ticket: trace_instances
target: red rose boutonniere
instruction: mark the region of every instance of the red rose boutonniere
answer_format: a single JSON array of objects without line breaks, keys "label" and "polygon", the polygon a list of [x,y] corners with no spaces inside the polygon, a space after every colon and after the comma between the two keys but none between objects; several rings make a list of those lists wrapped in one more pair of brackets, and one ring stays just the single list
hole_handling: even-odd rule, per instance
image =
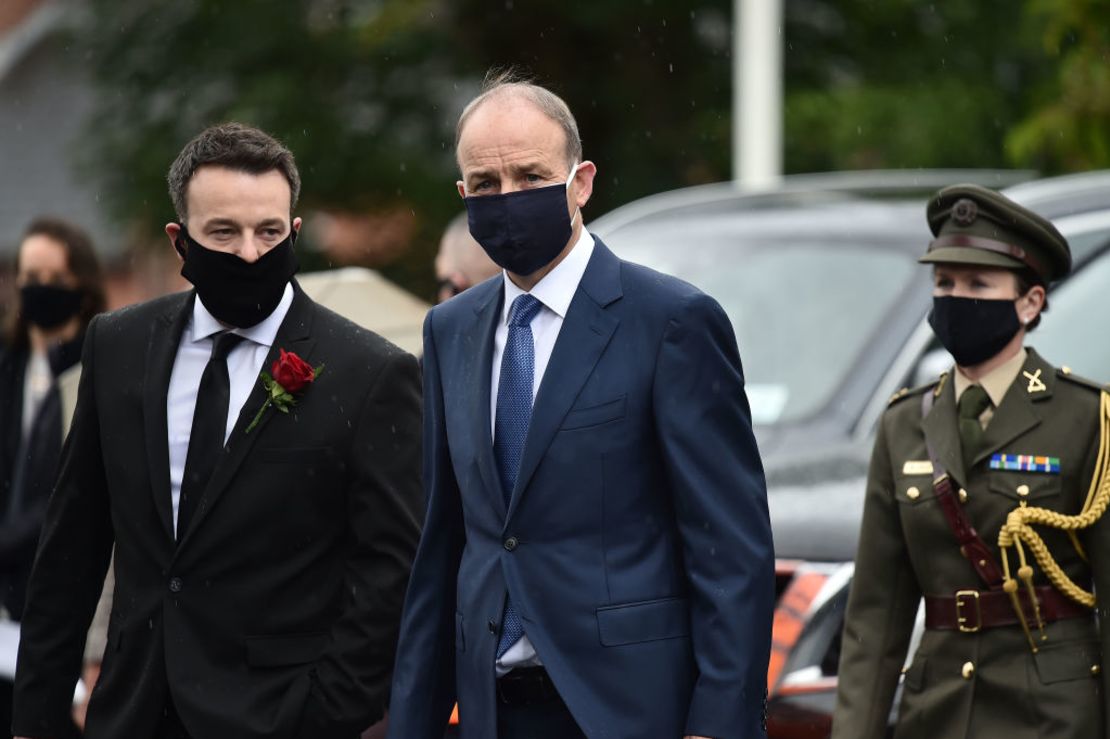
[{"label": "red rose boutonniere", "polygon": [[296,396],[300,395],[322,372],[324,364],[314,368],[295,353],[279,349],[279,357],[273,364],[269,373],[263,371],[260,375],[260,379],[267,392],[266,400],[244,433],[249,433],[260,421],[265,411],[272,406],[284,413],[288,413],[290,407],[296,404]]}]

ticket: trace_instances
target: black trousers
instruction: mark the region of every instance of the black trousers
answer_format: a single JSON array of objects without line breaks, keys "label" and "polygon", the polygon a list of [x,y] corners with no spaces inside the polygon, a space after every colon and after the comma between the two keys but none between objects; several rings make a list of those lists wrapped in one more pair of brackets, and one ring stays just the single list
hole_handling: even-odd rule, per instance
[{"label": "black trousers", "polygon": [[498,712],[498,739],[587,739],[542,668],[529,668],[529,683],[522,689],[509,689],[499,680],[497,708]]}]

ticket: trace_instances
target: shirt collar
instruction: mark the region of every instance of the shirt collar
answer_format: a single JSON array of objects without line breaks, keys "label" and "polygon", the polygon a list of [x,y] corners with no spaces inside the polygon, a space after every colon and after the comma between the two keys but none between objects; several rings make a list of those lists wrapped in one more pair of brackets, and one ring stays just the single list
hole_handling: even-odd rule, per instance
[{"label": "shirt collar", "polygon": [[954,374],[954,389],[957,402],[966,389],[975,384],[981,385],[995,407],[999,406],[1010,386],[1014,381],[1027,360],[1028,354],[1023,347],[1016,355],[981,378],[978,383],[974,383],[960,372],[958,367]]},{"label": "shirt collar", "polygon": [[[587,267],[594,248],[594,239],[583,226],[577,240],[571,250],[562,261],[558,264],[533,287],[529,293],[561,318],[565,318],[570,304]],[[502,323],[507,322],[509,311],[513,301],[526,292],[515,284],[503,270],[503,278],[505,294],[501,318]]]},{"label": "shirt collar", "polygon": [[[255,325],[247,328],[232,328],[231,333],[238,334],[255,343],[268,347],[272,346],[279,328],[290,308],[294,295],[291,283],[287,283],[281,299],[276,307],[267,318]],[[211,314],[198,296],[194,302],[189,338],[190,342],[198,342],[228,329]]]}]

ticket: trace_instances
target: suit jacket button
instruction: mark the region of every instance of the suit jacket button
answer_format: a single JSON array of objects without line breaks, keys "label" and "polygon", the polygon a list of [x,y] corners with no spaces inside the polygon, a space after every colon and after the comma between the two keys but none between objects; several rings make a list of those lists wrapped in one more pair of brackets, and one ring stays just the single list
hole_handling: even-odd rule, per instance
[{"label": "suit jacket button", "polygon": [[517,538],[514,536],[510,537],[504,541],[503,545],[506,550],[510,552],[514,551],[517,547],[519,542]]},{"label": "suit jacket button", "polygon": [[172,577],[169,582],[169,590],[174,593],[179,593],[183,588],[183,581],[178,577]]},{"label": "suit jacket button", "polygon": [[491,634],[496,635],[498,631],[498,624],[492,619],[488,621],[488,629]]}]

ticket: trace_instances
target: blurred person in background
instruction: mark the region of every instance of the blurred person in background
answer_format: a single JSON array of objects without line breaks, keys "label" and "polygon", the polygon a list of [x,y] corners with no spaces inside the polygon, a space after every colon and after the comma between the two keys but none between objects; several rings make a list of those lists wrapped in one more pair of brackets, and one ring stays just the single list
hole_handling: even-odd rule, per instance
[{"label": "blurred person in background", "polygon": [[501,268],[494,263],[470,233],[468,225],[467,214],[464,212],[453,218],[442,236],[435,262],[435,269],[438,287],[437,303],[441,303],[471,287],[482,282],[500,272]]},{"label": "blurred person in background", "polygon": [[[60,219],[45,217],[34,220],[25,232],[16,255],[15,276],[18,298],[0,346],[0,603],[7,618],[18,621],[22,618],[27,584],[48,499],[57,475],[63,438],[63,406],[58,387],[58,377],[79,363],[85,331],[92,317],[106,308],[101,269],[90,238],[81,228]],[[2,718],[10,719],[10,684],[4,683],[0,697]],[[0,731],[6,732],[11,720],[4,720]]]},{"label": "blurred person in background", "polygon": [[1110,398],[1098,385],[1052,365],[1024,343],[1047,307],[1046,287],[1071,271],[1069,244],[1051,223],[995,192],[972,184],[939,190],[928,202],[927,219],[935,237],[921,261],[933,266],[934,304],[929,323],[957,365],[930,385],[896,393],[880,423],[869,474],[856,565],[845,620],[833,732],[834,739],[886,738],[892,701],[903,670],[919,604],[924,597],[925,631],[904,676],[894,736],[898,739],[960,739],[979,737],[1015,739],[1107,739],[1110,691],[1103,662],[1110,643],[1110,520],[1103,514],[1110,499]]}]

